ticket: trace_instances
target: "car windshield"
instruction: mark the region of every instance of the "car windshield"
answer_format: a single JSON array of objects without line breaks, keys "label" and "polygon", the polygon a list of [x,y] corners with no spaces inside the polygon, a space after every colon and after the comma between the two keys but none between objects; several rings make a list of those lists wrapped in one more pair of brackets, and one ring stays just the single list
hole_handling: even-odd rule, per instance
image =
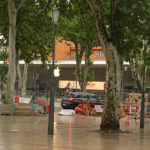
[{"label": "car windshield", "polygon": [[92,95],[89,95],[89,100],[92,101],[96,101],[97,100],[96,96]]},{"label": "car windshield", "polygon": [[76,96],[73,94],[68,94],[64,97],[70,98],[70,97],[74,98]]},{"label": "car windshield", "polygon": [[86,99],[87,99],[87,95],[81,95],[81,98]]}]

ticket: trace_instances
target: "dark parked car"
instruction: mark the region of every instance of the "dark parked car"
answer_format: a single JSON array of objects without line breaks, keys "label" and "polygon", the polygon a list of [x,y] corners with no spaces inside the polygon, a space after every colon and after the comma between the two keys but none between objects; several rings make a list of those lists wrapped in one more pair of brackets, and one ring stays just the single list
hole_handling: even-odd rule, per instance
[{"label": "dark parked car", "polygon": [[90,100],[89,101],[91,106],[94,107],[94,105],[99,104],[97,105],[102,105],[104,104],[103,101],[102,101],[97,97],[94,95],[89,93],[75,92],[71,92],[69,93],[63,97],[62,102],[61,100],[61,104],[62,108],[67,109],[74,109],[76,108],[78,104],[82,104],[83,102],[84,101]]}]

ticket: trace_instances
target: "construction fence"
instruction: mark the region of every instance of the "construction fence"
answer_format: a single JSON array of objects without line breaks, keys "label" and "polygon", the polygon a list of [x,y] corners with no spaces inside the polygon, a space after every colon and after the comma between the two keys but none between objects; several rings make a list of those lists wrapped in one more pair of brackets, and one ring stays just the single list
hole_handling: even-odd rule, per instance
[{"label": "construction fence", "polygon": [[38,97],[35,99],[33,99],[33,96],[27,97],[25,97],[15,96],[13,100],[9,104],[5,104],[1,99],[0,104],[0,115],[5,115],[18,116],[20,115],[31,116],[44,115],[42,114],[47,115],[49,113],[49,109],[48,98],[44,97]]},{"label": "construction fence", "polygon": [[[141,106],[142,94],[138,93],[129,93],[129,97],[125,99],[123,99],[120,103],[120,117],[125,117],[123,116],[130,115],[135,116],[135,118],[138,118],[140,115]],[[92,107],[91,106],[89,102],[90,101],[85,101],[87,102],[83,102],[83,103],[78,105],[78,106],[75,110],[75,112],[79,114],[83,114],[87,116],[91,115],[93,116],[97,116],[102,114],[103,113],[104,105],[97,105],[97,104]],[[145,94],[145,117],[150,117],[150,102],[148,100],[148,94]]]},{"label": "construction fence", "polygon": [[[9,104],[5,104],[5,103],[1,101],[0,106],[0,115],[12,115],[10,116],[17,115],[28,115],[32,116],[37,115],[47,115],[49,112],[50,107],[48,98],[44,96],[38,97],[35,98],[33,94],[32,96],[26,98],[17,96],[15,96],[13,101]],[[129,97],[125,99],[122,100],[120,104],[120,117],[123,117],[127,115],[131,115],[137,117],[139,117],[140,114],[141,104],[142,95],[139,93],[129,93]],[[88,116],[90,115],[95,116],[101,115],[103,113],[104,105],[97,105],[97,104],[91,107],[89,101],[87,101],[80,104],[79,104],[75,111],[78,114],[82,114]],[[150,104],[148,94],[145,94],[145,117],[150,117]],[[60,107],[60,103],[59,101],[59,106],[57,107]],[[55,102],[57,101],[55,98]]]},{"label": "construction fence", "polygon": [[[142,94],[140,93],[129,93],[129,97],[121,101],[120,108],[120,114],[121,116],[128,115],[134,115],[136,117],[138,116],[139,118],[141,108]],[[144,104],[145,110],[145,117],[150,117],[150,107],[149,96],[147,92],[144,97],[145,101],[144,103],[145,105]]]}]

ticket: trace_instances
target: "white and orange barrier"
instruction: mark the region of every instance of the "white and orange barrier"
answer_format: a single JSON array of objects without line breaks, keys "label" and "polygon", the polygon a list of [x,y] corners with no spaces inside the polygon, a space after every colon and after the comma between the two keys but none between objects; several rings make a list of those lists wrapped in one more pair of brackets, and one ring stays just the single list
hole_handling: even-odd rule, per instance
[{"label": "white and orange barrier", "polygon": [[140,103],[128,103],[122,102],[121,105],[121,112],[122,112],[127,115],[131,114],[129,115],[131,115],[139,113],[140,109]]},{"label": "white and orange barrier", "polygon": [[14,102],[17,103],[30,103],[31,99],[32,98],[28,98],[16,96],[14,98]]}]

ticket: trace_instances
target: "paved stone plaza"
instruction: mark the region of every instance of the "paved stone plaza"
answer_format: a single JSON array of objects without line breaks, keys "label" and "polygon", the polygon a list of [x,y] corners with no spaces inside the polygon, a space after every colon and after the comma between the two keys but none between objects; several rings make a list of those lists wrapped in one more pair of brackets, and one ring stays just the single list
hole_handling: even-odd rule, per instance
[{"label": "paved stone plaza", "polygon": [[127,133],[111,133],[99,132],[99,128],[101,117],[93,117],[91,116],[87,117],[82,115],[68,116],[62,116],[55,114],[54,132],[53,136],[47,134],[48,120],[48,116],[0,116],[0,150],[148,150],[150,146],[150,118],[145,118],[145,126],[144,130],[139,128],[139,119],[136,120],[132,117],[128,116],[122,119],[121,120],[121,129]]}]

